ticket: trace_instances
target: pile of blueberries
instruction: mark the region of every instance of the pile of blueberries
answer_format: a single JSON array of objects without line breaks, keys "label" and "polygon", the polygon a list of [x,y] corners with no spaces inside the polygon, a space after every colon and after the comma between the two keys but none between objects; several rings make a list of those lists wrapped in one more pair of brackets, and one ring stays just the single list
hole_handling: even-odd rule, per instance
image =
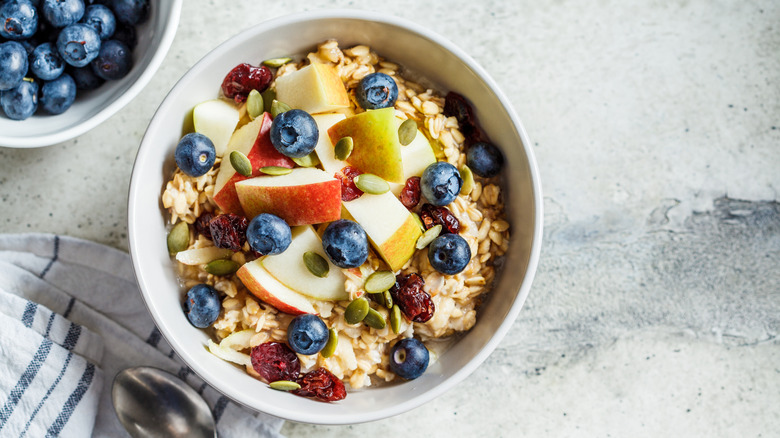
[{"label": "pile of blueberries", "polygon": [[127,75],[133,66],[132,51],[137,41],[134,26],[149,18],[150,0],[0,0],[0,105],[8,119],[23,120],[34,114],[39,106],[48,114],[61,114],[73,104],[78,90],[94,90],[108,80],[117,80]]}]

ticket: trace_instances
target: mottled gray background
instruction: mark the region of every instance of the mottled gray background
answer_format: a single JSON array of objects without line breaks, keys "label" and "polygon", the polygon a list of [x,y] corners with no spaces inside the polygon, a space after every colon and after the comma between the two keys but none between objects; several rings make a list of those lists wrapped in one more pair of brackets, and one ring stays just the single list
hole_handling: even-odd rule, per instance
[{"label": "mottled gray background", "polygon": [[455,43],[479,61],[507,93],[534,143],[545,192],[545,238],[541,262],[530,297],[514,327],[487,362],[458,387],[418,409],[384,421],[344,427],[326,427],[287,423],[283,431],[290,436],[316,437],[367,436],[376,434],[449,436],[778,436],[780,425],[780,269],[780,209],[778,205],[780,118],[780,6],[777,2],[647,1],[420,1],[368,2],[287,0],[283,2],[186,0],[176,40],[160,71],[139,97],[107,122],[78,139],[54,147],[32,150],[0,150],[0,222],[3,232],[44,231],[84,237],[126,250],[126,193],[136,148],[153,112],[180,75],[211,48],[253,23],[294,11],[336,7],[376,9],[426,25]]}]

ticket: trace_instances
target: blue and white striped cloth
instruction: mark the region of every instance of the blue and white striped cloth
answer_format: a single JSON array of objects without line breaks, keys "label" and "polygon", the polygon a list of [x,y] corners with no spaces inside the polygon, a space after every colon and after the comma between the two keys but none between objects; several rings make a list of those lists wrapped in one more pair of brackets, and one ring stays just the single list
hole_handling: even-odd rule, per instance
[{"label": "blue and white striped cloth", "polygon": [[115,374],[125,368],[142,365],[159,367],[177,375],[198,391],[212,408],[220,437],[246,436],[281,437],[282,420],[238,406],[206,384],[181,362],[156,328],[144,304],[136,285],[129,254],[91,242],[73,238],[41,234],[0,235],[0,437],[108,437],[127,436],[113,410],[110,391]]}]

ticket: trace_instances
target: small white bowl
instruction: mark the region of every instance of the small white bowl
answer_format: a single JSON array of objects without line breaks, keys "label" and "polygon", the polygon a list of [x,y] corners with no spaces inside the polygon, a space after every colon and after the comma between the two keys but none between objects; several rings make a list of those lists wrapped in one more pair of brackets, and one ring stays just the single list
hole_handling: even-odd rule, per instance
[{"label": "small white bowl", "polygon": [[153,3],[148,20],[136,27],[138,43],[134,50],[134,65],[127,76],[117,81],[108,81],[99,88],[88,92],[79,91],[75,102],[66,112],[55,116],[38,113],[23,121],[11,120],[0,113],[0,146],[16,148],[29,148],[49,146],[72,139],[94,128],[124,107],[145,87],[160,66],[172,43],[177,29],[183,0],[167,0]]},{"label": "small white bowl", "polygon": [[[539,258],[542,233],[542,198],[538,171],[527,135],[505,96],[485,71],[467,54],[440,36],[418,25],[381,14],[362,11],[338,11],[330,10],[301,13],[270,20],[240,33],[209,53],[183,76],[163,102],[151,122],[138,152],[132,176],[129,197],[129,243],[135,271],[145,301],[161,332],[181,358],[204,380],[236,402],[269,414],[294,421],[323,424],[351,424],[386,418],[419,406],[456,385],[477,368],[495,348],[514,322],[528,294]],[[343,48],[360,43],[366,44],[388,59],[399,63],[418,78],[428,81],[444,92],[451,90],[461,93],[472,102],[482,126],[494,142],[502,148],[506,159],[505,178],[507,187],[506,206],[513,230],[504,268],[489,297],[479,310],[476,326],[460,339],[417,380],[350,392],[344,400],[334,403],[322,403],[273,390],[241,369],[212,355],[206,350],[207,334],[189,324],[181,309],[181,292],[166,246],[166,214],[161,207],[160,196],[166,180],[174,169],[174,149],[189,121],[191,110],[196,103],[217,97],[223,77],[237,64],[247,62],[255,65],[263,59],[309,52],[320,42],[335,37]]]}]

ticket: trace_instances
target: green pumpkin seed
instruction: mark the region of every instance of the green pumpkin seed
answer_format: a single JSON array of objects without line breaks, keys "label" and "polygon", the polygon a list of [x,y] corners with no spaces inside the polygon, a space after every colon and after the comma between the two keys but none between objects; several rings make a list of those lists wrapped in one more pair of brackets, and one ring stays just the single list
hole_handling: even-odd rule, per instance
[{"label": "green pumpkin seed", "polygon": [[262,95],[258,91],[253,89],[250,92],[247,98],[246,105],[247,114],[248,114],[251,120],[253,120],[264,113],[264,104]]},{"label": "green pumpkin seed", "polygon": [[336,330],[330,327],[329,331],[329,335],[328,340],[323,348],[320,352],[321,356],[325,358],[331,357],[334,353],[338,345],[338,334]]},{"label": "green pumpkin seed", "polygon": [[350,156],[354,146],[354,142],[352,138],[348,136],[342,138],[338,141],[334,147],[334,155],[337,160],[344,161]]},{"label": "green pumpkin seed", "polygon": [[344,316],[347,323],[350,324],[356,324],[360,322],[365,318],[369,311],[369,303],[365,298],[361,297],[354,300],[349,304],[345,310]]},{"label": "green pumpkin seed", "polygon": [[379,330],[383,329],[386,325],[386,322],[384,318],[381,313],[372,308],[369,308],[368,312],[364,318],[363,322],[370,327]]},{"label": "green pumpkin seed", "polygon": [[182,221],[176,224],[170,231],[167,237],[167,246],[170,254],[175,254],[181,251],[186,250],[189,245],[190,236],[188,223]]},{"label": "green pumpkin seed", "polygon": [[269,383],[269,386],[273,389],[283,391],[290,391],[297,390],[301,388],[300,384],[296,382],[285,380],[280,380]]},{"label": "green pumpkin seed", "polygon": [[277,176],[284,175],[291,173],[293,169],[277,166],[266,166],[259,169],[262,173],[269,175]]},{"label": "green pumpkin seed", "polygon": [[389,290],[380,295],[384,296],[383,297],[384,306],[388,309],[391,309],[393,306],[393,299],[391,294]]},{"label": "green pumpkin seed", "polygon": [[263,98],[263,108],[264,112],[270,113],[271,111],[272,104],[275,99],[276,95],[275,89],[269,87],[264,91],[260,94]]},{"label": "green pumpkin seed", "polygon": [[440,234],[442,229],[442,225],[437,224],[426,231],[419,237],[415,245],[418,250],[420,250],[424,248],[434,240]]},{"label": "green pumpkin seed", "polygon": [[381,178],[373,174],[367,173],[363,173],[353,179],[356,187],[366,193],[377,195],[385,193],[390,190],[389,184]]},{"label": "green pumpkin seed", "polygon": [[320,164],[320,160],[319,160],[317,155],[314,151],[309,154],[303,157],[297,158],[293,157],[292,160],[297,164],[302,167],[314,167]]},{"label": "green pumpkin seed", "polygon": [[396,278],[393,272],[389,271],[376,271],[367,278],[364,284],[364,288],[366,292],[371,294],[384,292],[392,287],[396,283]]},{"label": "green pumpkin seed", "polygon": [[398,130],[398,134],[399,142],[402,146],[407,146],[413,141],[416,136],[418,128],[416,122],[411,119],[406,119],[400,126]]},{"label": "green pumpkin seed", "polygon": [[319,254],[312,251],[308,251],[303,254],[303,260],[305,265],[310,272],[314,275],[318,277],[323,278],[327,277],[329,272],[329,265],[327,261]]},{"label": "green pumpkin seed", "polygon": [[209,262],[205,267],[205,271],[210,274],[217,276],[225,276],[230,275],[236,272],[240,267],[238,263],[232,260],[219,259]]},{"label": "green pumpkin seed", "polygon": [[386,306],[385,296],[384,293],[379,293],[375,294],[370,294],[368,295],[373,301],[382,306]]},{"label": "green pumpkin seed", "polygon": [[229,156],[230,162],[234,169],[240,174],[244,176],[248,177],[252,175],[252,168],[251,163],[247,156],[241,152],[236,150],[231,152]]},{"label": "green pumpkin seed", "polygon": [[271,106],[271,110],[270,112],[273,118],[277,117],[279,114],[283,113],[292,109],[289,105],[286,104],[275,99],[274,99]]},{"label": "green pumpkin seed", "polygon": [[399,306],[394,304],[390,313],[390,323],[393,333],[398,334],[401,328],[401,318],[402,318]]},{"label": "green pumpkin seed", "polygon": [[418,224],[422,232],[424,232],[426,231],[423,223],[420,217],[417,213],[413,212],[411,212],[411,214],[416,223]]},{"label": "green pumpkin seed", "polygon": [[474,187],[475,183],[472,171],[468,166],[464,164],[459,170],[463,183],[461,189],[460,194],[467,195],[471,192]]},{"label": "green pumpkin seed", "polygon": [[289,57],[280,57],[276,58],[269,59],[262,61],[262,65],[273,68],[277,68],[292,61],[293,60]]}]

